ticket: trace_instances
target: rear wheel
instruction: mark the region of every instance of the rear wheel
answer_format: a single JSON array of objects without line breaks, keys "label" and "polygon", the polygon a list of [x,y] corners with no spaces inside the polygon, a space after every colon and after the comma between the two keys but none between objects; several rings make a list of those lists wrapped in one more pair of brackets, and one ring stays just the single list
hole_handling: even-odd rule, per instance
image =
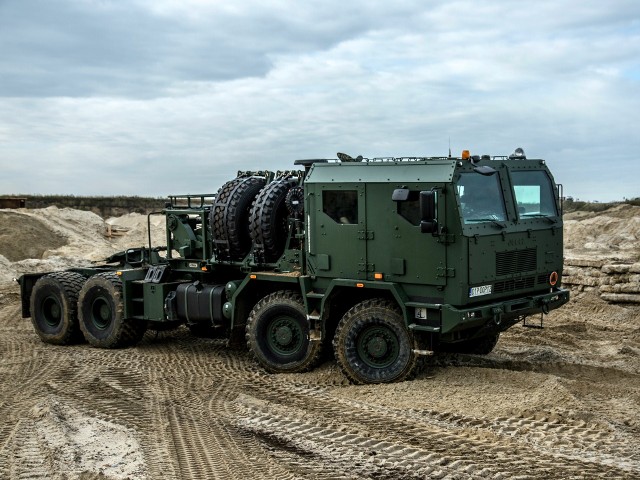
[{"label": "rear wheel", "polygon": [[122,295],[122,286],[120,278],[114,273],[109,272],[95,275],[86,282],[79,295],[78,304],[80,327],[87,341],[93,346],[103,348],[119,348],[133,345],[139,342],[144,334],[147,326],[145,321],[137,319],[130,319],[124,318],[124,307]]},{"label": "rear wheel", "polygon": [[374,299],[364,301],[350,309],[339,322],[333,342],[336,361],[343,372],[354,384],[387,383],[405,380],[416,374],[420,365],[419,357],[413,353],[414,345],[413,334],[407,328],[401,314],[395,305],[384,299]]},{"label": "rear wheel", "polygon": [[79,328],[77,314],[77,305],[78,295],[86,278],[80,274],[73,272],[57,272],[41,277],[36,283],[32,291],[30,308],[32,323],[37,333],[43,342],[53,344],[64,345],[78,342],[83,338]]},{"label": "rear wheel", "polygon": [[256,304],[249,316],[246,327],[246,339],[248,347],[260,364],[268,371],[272,373],[291,373],[308,371],[316,366],[319,360],[322,347],[322,342],[310,339],[309,326],[301,296],[291,291],[279,291],[266,296]]}]

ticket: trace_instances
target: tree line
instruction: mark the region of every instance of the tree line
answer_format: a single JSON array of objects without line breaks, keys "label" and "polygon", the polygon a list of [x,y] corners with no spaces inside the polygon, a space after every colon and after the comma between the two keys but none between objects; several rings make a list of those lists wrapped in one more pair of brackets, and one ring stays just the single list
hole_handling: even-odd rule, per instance
[{"label": "tree line", "polygon": [[59,208],[69,208],[81,210],[91,211],[105,218],[113,216],[120,216],[129,213],[136,213],[145,214],[162,209],[165,205],[168,199],[159,197],[117,196],[108,197],[100,196],[49,195],[5,195],[4,198],[25,198],[26,208],[31,209],[46,208],[52,206]]}]

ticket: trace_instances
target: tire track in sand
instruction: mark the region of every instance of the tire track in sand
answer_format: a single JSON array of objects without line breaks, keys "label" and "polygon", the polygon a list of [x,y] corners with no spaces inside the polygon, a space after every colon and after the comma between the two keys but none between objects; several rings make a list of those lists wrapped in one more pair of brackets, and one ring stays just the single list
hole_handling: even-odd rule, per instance
[{"label": "tire track in sand", "polygon": [[[632,447],[618,446],[616,437],[592,427],[569,426],[541,421],[503,418],[495,421],[461,417],[433,412],[399,410],[336,398],[315,388],[306,389],[298,385],[291,389],[273,384],[255,385],[251,394],[258,403],[265,402],[268,406],[253,412],[253,416],[260,419],[252,423],[251,409],[239,412],[238,417],[247,416],[239,424],[256,433],[304,451],[306,435],[307,445],[317,456],[327,451],[340,452],[340,442],[325,443],[335,429],[356,436],[355,443],[363,454],[361,446],[368,447],[368,440],[391,442],[390,448],[406,453],[405,448],[417,448],[440,457],[436,460],[427,455],[422,460],[455,464],[458,474],[466,474],[469,459],[473,458],[479,470],[487,468],[495,474],[513,476],[526,471],[529,478],[542,478],[550,476],[569,478],[585,475],[618,477],[623,478],[640,473]],[[551,430],[554,436],[541,446],[535,443],[535,434]],[[513,435],[514,428],[519,422],[523,428],[531,426],[532,436]],[[309,438],[313,438],[314,429],[329,429],[329,434],[317,437],[318,445],[309,445]],[[287,424],[301,424],[299,431],[288,429]],[[599,453],[603,445],[610,447],[613,453]],[[346,463],[351,462],[350,446],[346,450]],[[578,441],[571,440],[575,434],[579,435]],[[274,418],[273,422],[265,420],[270,416]],[[297,416],[292,416],[292,411],[298,411]],[[309,423],[309,418],[313,418],[315,423]]]}]

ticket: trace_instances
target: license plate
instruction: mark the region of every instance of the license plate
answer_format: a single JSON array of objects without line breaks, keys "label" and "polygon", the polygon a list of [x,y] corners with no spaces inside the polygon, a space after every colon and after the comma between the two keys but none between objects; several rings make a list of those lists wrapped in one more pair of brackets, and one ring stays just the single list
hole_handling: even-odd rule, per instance
[{"label": "license plate", "polygon": [[422,307],[420,307],[415,309],[415,318],[417,319],[421,319],[426,320],[427,318],[427,309]]},{"label": "license plate", "polygon": [[486,286],[471,287],[469,291],[469,297],[475,297],[479,296],[488,295],[492,293],[492,285],[484,285]]}]

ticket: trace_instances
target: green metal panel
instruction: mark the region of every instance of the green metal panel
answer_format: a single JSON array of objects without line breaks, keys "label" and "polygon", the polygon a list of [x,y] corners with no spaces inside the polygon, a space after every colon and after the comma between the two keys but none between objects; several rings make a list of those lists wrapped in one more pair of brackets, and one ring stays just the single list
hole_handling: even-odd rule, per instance
[{"label": "green metal panel", "polygon": [[[308,212],[308,224],[307,229],[308,235],[307,246],[309,254],[308,261],[309,270],[319,277],[365,279],[366,275],[366,241],[363,237],[363,232],[366,232],[366,194],[365,185],[342,182],[338,185],[333,184],[315,185],[309,186],[307,195],[311,196],[310,204],[313,210],[312,214]],[[327,204],[327,195],[334,192],[352,194],[357,202],[355,208],[358,214],[345,221],[350,223],[340,223],[340,213],[333,214],[332,210],[334,206]]]},{"label": "green metal panel", "polygon": [[169,292],[175,289],[176,284],[158,283],[143,283],[144,306],[144,317],[146,320],[157,321],[165,321],[164,305],[164,301]]}]

